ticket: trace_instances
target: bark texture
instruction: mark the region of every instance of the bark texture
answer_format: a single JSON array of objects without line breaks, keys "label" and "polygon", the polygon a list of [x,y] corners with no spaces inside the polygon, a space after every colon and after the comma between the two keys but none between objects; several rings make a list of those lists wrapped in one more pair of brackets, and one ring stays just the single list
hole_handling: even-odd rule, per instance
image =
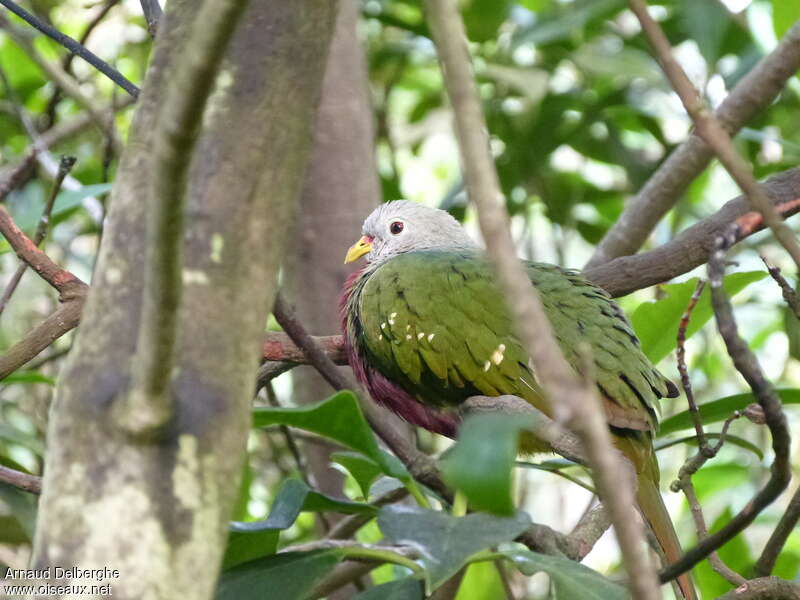
[{"label": "bark texture", "polygon": [[197,8],[187,0],[172,0],[160,26],[154,54],[112,195],[111,210],[92,287],[75,344],[61,378],[48,433],[48,462],[36,533],[34,563],[38,569],[50,565],[119,569],[120,578],[110,581],[115,598],[211,598],[245,451],[252,386],[259,355],[260,334],[276,288],[276,276],[311,144],[311,128],[335,16],[336,2],[251,3],[236,31],[208,105],[189,176],[178,350],[172,382],[176,414],[164,432],[148,440],[133,439],[113,424],[112,409],[125,395],[141,312],[146,198],[156,192],[147,185],[155,123],[173,58],[185,44]]},{"label": "bark texture", "polygon": [[[327,65],[315,130],[315,142],[304,184],[299,213],[286,268],[288,295],[295,307],[297,316],[309,331],[319,334],[339,334],[338,298],[343,284],[352,267],[343,263],[345,250],[359,237],[363,220],[380,200],[380,189],[374,157],[374,135],[364,52],[357,36],[358,10],[356,0],[344,0],[341,5]],[[343,476],[329,465],[330,450],[324,446],[306,444],[305,453],[312,476],[319,488],[326,493],[340,495]],[[333,388],[310,366],[297,368],[292,374],[294,398],[297,403],[317,402],[330,395]]]}]

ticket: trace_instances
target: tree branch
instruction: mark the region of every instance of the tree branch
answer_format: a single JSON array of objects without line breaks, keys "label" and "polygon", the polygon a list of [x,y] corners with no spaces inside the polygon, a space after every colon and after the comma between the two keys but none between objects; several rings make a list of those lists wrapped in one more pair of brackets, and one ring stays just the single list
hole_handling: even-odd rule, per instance
[{"label": "tree branch", "polygon": [[[706,168],[715,153],[698,135],[692,135],[664,161],[638,193],[628,201],[623,212],[596,248],[592,257],[586,266],[587,270],[595,269],[615,258],[632,254],[642,245],[658,222],[678,200],[690,182]],[[744,124],[769,105],[781,91],[787,82],[800,68],[800,22],[789,29],[774,51],[760,61],[735,87],[719,107],[715,114],[731,134],[737,132]]]},{"label": "tree branch", "polygon": [[159,20],[161,19],[163,12],[160,5],[159,0],[140,0],[141,5],[147,26],[148,31],[153,38],[155,38],[157,32]]},{"label": "tree branch", "polygon": [[123,89],[134,98],[138,96],[139,88],[126,78],[118,71],[97,56],[80,43],[39,19],[34,15],[28,12],[11,0],[0,0],[0,4],[35,28],[67,49],[73,54],[83,59]]},{"label": "tree branch", "polygon": [[[55,201],[64,180],[74,165],[76,160],[74,157],[63,156],[61,159],[57,176],[52,186],[34,235],[33,244],[39,247],[44,240],[47,234],[49,222]],[[22,277],[27,269],[27,263],[23,262],[18,268],[10,280],[0,300],[0,315],[2,314],[7,304],[17,287]]]},{"label": "tree branch", "polygon": [[547,396],[559,402],[553,402],[552,409],[558,421],[567,418],[583,444],[604,503],[613,521],[629,578],[628,584],[635,599],[655,599],[660,597],[655,568],[645,551],[645,533],[641,522],[630,518],[630,507],[635,504],[632,482],[615,452],[594,384],[579,377],[566,362],[553,335],[552,328],[539,299],[516,256],[508,225],[508,217],[489,146],[489,136],[472,72],[464,26],[455,0],[426,0],[429,22],[438,51],[447,91],[454,109],[457,134],[468,193],[477,206],[480,225],[487,244],[487,255],[497,274],[500,286],[509,302],[514,322]]},{"label": "tree branch", "polygon": [[131,374],[131,392],[117,407],[120,424],[133,433],[145,433],[163,425],[174,415],[170,388],[182,285],[183,216],[189,168],[206,104],[212,91],[218,70],[239,18],[247,4],[246,0],[208,0],[202,4],[182,57],[174,67],[162,109],[159,113],[154,144],[153,179],[153,195],[148,217],[148,237],[142,315]]},{"label": "tree branch", "polygon": [[749,199],[753,208],[762,214],[765,222],[773,232],[774,236],[792,257],[800,273],[800,246],[794,234],[779,216],[764,192],[754,178],[751,167],[739,154],[734,147],[729,133],[722,124],[707,107],[679,63],[675,60],[668,40],[661,28],[649,14],[645,0],[628,0],[655,52],[664,72],[693,121],[699,134],[712,149],[725,168]]},{"label": "tree branch", "polygon": [[[623,296],[636,290],[667,281],[707,262],[712,251],[716,239],[726,231],[737,219],[754,217],[746,197],[740,196],[729,201],[717,212],[687,228],[669,242],[653,250],[632,256],[623,256],[598,266],[587,267],[583,274],[615,297]],[[777,210],[786,218],[800,212],[800,169],[792,169],[772,177],[762,184],[765,192],[769,195]],[[755,221],[753,227],[739,230],[735,242],[739,241],[763,228],[763,222]]]},{"label": "tree branch", "polygon": [[735,589],[718,598],[717,600],[800,600],[800,585],[786,581],[777,577],[765,577],[748,581]]},{"label": "tree branch", "polygon": [[775,457],[772,466],[769,480],[750,502],[721,529],[701,540],[678,560],[661,571],[660,576],[662,582],[668,581],[690,569],[713,551],[719,548],[754,521],[758,514],[778,497],[787,486],[791,478],[790,447],[790,435],[781,403],[768,380],[764,377],[757,360],[743,339],[739,336],[730,301],[722,285],[724,274],[726,253],[738,237],[740,225],[734,224],[725,235],[719,237],[708,267],[713,306],[718,328],[736,368],[749,384],[763,411],[765,421],[770,430]]},{"label": "tree branch", "polygon": [[41,478],[37,476],[14,470],[0,464],[0,482],[8,484],[18,489],[37,495],[41,493]]}]

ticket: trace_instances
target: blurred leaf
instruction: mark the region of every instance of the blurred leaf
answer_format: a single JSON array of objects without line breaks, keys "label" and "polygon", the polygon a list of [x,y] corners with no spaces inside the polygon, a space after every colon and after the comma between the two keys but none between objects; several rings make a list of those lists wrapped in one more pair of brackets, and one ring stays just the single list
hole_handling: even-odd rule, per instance
[{"label": "blurred leaf", "polygon": [[778,556],[772,575],[791,581],[797,581],[800,576],[800,553],[790,551],[784,548]]},{"label": "blurred leaf", "polygon": [[382,472],[379,466],[375,462],[361,454],[350,452],[335,452],[330,455],[331,461],[340,465],[349,473],[353,476],[360,488],[365,499],[369,497],[370,487],[375,480],[380,476]]},{"label": "blurred leaf", "polygon": [[663,85],[663,78],[654,59],[644,51],[634,48],[625,46],[621,48],[612,46],[603,39],[581,45],[573,54],[572,58],[580,69],[596,77],[610,77],[616,86],[625,86],[635,79],[639,79],[654,87]]},{"label": "blurred leaf", "polygon": [[624,0],[578,0],[567,5],[555,4],[561,10],[545,13],[540,13],[538,19],[531,26],[524,28],[516,35],[514,40],[515,44],[524,43],[531,43],[539,46],[561,41],[570,38],[581,31],[590,21],[606,19],[621,9],[624,5]]},{"label": "blurred leaf", "polygon": [[708,2],[692,0],[681,0],[679,12],[684,29],[697,44],[700,51],[708,64],[709,71],[713,71],[716,62],[720,56],[721,47],[727,31],[731,25],[731,18],[729,13],[722,3],[712,1]]},{"label": "blurred leaf", "polygon": [[467,417],[459,429],[457,442],[440,462],[445,481],[465,494],[471,507],[478,510],[507,515],[513,514],[515,509],[512,497],[512,469],[518,450],[519,430],[526,426],[526,420],[516,416],[500,414],[480,414]]},{"label": "blurred leaf", "polygon": [[53,378],[45,375],[37,371],[15,371],[2,380],[2,384],[22,383],[20,384],[39,383],[43,383],[54,386],[57,381]]},{"label": "blurred leaf", "polygon": [[35,497],[28,493],[20,490],[4,482],[0,482],[0,501],[4,503],[9,507],[11,514],[25,533],[29,541],[33,541],[35,531],[37,511],[37,507]]},{"label": "blurred leaf", "polygon": [[[697,277],[682,283],[662,285],[665,296],[654,302],[641,303],[630,318],[635,331],[641,342],[643,352],[654,363],[658,363],[677,347],[677,334],[681,318],[695,289]],[[686,334],[687,339],[702,327],[713,315],[708,286],[706,286],[692,314]],[[767,273],[762,271],[732,273],[724,278],[724,287],[729,296],[734,296],[750,284],[766,277]]]},{"label": "blurred leaf", "polygon": [[752,468],[748,465],[736,463],[715,463],[705,465],[692,478],[701,504],[720,492],[731,494],[736,487],[750,482],[752,475]]},{"label": "blurred leaf", "polygon": [[537,104],[548,93],[549,72],[531,67],[520,67],[490,63],[486,65],[480,74],[510,88],[516,93],[523,96],[532,103]]},{"label": "blurred leaf", "polygon": [[262,600],[269,598],[284,600],[305,600],[312,589],[325,575],[333,569],[340,559],[338,550],[325,550],[323,551],[296,553],[282,553],[242,564],[224,572],[221,576],[215,598],[219,600]]},{"label": "blurred leaf", "polygon": [[[698,407],[702,422],[706,425],[717,422],[723,421],[732,415],[734,411],[743,409],[750,404],[757,402],[755,397],[751,392],[729,396],[702,404]],[[694,427],[689,411],[685,410],[664,420],[660,425],[658,433],[659,438],[678,431]],[[800,404],[800,389],[780,389],[776,391],[783,404]]]},{"label": "blurred leaf", "polygon": [[496,37],[498,28],[507,18],[512,4],[511,0],[466,0],[462,5],[462,12],[468,38],[475,42],[483,42]]},{"label": "blurred leaf", "polygon": [[519,512],[512,517],[498,517],[476,512],[459,518],[445,513],[416,507],[393,505],[381,509],[378,516],[378,525],[389,543],[410,544],[422,552],[422,561],[430,577],[431,588],[435,589],[458,571],[468,558],[477,552],[514,539],[530,525],[530,517],[525,512]]},{"label": "blurred leaf", "polygon": [[495,600],[505,597],[505,590],[496,566],[493,562],[484,561],[482,562],[473,563],[468,566],[455,600]]},{"label": "blurred leaf", "polygon": [[315,512],[330,511],[346,514],[375,514],[377,509],[371,505],[332,498],[315,491],[299,479],[286,479],[280,489],[273,503],[269,516],[266,520],[250,522],[234,522],[230,524],[230,534],[223,562],[223,570],[237,565],[275,552],[280,531],[290,528],[302,511],[311,511]]},{"label": "blurred leaf", "polygon": [[30,543],[31,539],[16,517],[8,515],[4,515],[0,514],[0,544],[4,544],[17,545]]},{"label": "blurred leaf", "polygon": [[421,581],[412,577],[406,577],[376,586],[355,596],[352,600],[424,600],[424,594],[423,585]]},{"label": "blurred leaf", "polygon": [[793,0],[772,0],[772,14],[773,26],[776,36],[780,39],[792,25],[800,19],[800,3]]},{"label": "blurred leaf", "polygon": [[402,463],[396,458],[380,449],[369,426],[364,418],[355,395],[349,391],[341,391],[330,398],[318,404],[295,408],[260,407],[253,410],[253,426],[258,428],[278,424],[288,425],[316,433],[330,438],[364,454],[378,464],[386,475],[404,480],[410,477]]},{"label": "blurred leaf", "polygon": [[36,436],[27,432],[23,432],[16,428],[0,422],[0,440],[13,443],[25,447],[41,456],[44,454],[45,448],[43,442]]},{"label": "blurred leaf", "polygon": [[547,573],[555,590],[555,596],[560,600],[628,600],[629,595],[626,589],[604,577],[599,573],[579,563],[563,557],[545,555],[523,550],[513,550],[503,552],[517,567],[524,575],[531,576],[542,571]]},{"label": "blurred leaf", "polygon": [[[753,564],[750,549],[743,533],[740,533],[718,550],[719,558],[735,572],[747,575]],[[735,587],[714,571],[709,562],[705,560],[700,562],[694,569],[695,580],[703,598],[715,598],[723,595]],[[731,507],[725,507],[721,514],[716,518],[710,528],[711,533],[721,529],[734,516]]]},{"label": "blurred leaf", "polygon": [[[751,452],[757,456],[759,460],[763,460],[764,454],[761,448],[749,441],[739,436],[728,434],[725,437],[725,443],[743,448]],[[655,450],[658,451],[677,445],[686,443],[690,445],[697,446],[698,444],[696,435],[692,435],[681,438],[661,441],[655,445]],[[710,433],[706,432],[706,438],[710,440],[718,440],[722,434],[716,433]]]}]

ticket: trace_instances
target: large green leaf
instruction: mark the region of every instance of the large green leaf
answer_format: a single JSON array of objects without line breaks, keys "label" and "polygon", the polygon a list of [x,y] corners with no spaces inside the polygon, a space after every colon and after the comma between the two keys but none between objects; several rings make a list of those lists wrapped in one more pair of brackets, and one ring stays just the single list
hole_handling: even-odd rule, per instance
[{"label": "large green leaf", "polygon": [[[722,421],[728,418],[737,410],[742,410],[752,403],[758,402],[752,393],[743,393],[726,397],[699,405],[699,411],[701,419],[704,425]],[[694,428],[689,410],[685,410],[666,419],[659,425],[658,437],[663,437],[677,431]],[[800,389],[781,389],[776,391],[783,404],[789,404],[793,405],[800,404]]]},{"label": "large green leaf", "polygon": [[376,586],[355,596],[352,600],[424,600],[424,589],[421,581],[412,577],[406,577]]},{"label": "large green leaf", "polygon": [[[647,302],[640,305],[631,316],[631,322],[641,342],[643,352],[654,363],[658,363],[677,347],[677,334],[681,318],[685,311],[697,283],[697,277],[682,283],[663,285],[664,297],[654,302]],[[686,333],[688,338],[701,328],[713,315],[708,287],[706,286],[694,310]],[[729,295],[733,296],[750,284],[764,278],[767,274],[762,271],[736,273],[726,276],[724,282],[724,288]]]},{"label": "large green leaf", "polygon": [[295,408],[269,407],[256,408],[253,412],[253,427],[263,427],[277,424],[288,425],[316,433],[330,438],[364,454],[374,461],[389,476],[404,480],[409,478],[408,472],[399,460],[380,449],[360,409],[356,396],[351,391],[341,391],[330,398],[318,404]]},{"label": "large green leaf", "polygon": [[625,588],[611,581],[595,571],[579,563],[563,557],[545,555],[523,550],[511,550],[504,553],[517,567],[524,574],[530,576],[542,571],[548,574],[555,589],[555,596],[560,600],[627,600],[629,596]]},{"label": "large green leaf", "polygon": [[223,561],[223,569],[227,569],[248,561],[272,554],[276,551],[280,531],[287,529],[294,523],[300,513],[304,511],[322,512],[329,511],[347,514],[376,514],[377,508],[371,505],[332,498],[315,491],[299,479],[287,479],[277,494],[268,518],[264,520],[251,522],[231,522],[228,543]]},{"label": "large green leaf", "polygon": [[220,579],[216,595],[216,600],[263,600],[267,599],[294,600],[305,600],[312,589],[340,560],[340,552],[336,550],[326,550],[313,552],[279,554],[241,564],[223,573]]},{"label": "large green leaf", "polygon": [[441,461],[442,474],[448,483],[464,493],[474,509],[500,514],[509,515],[514,513],[514,505],[512,497],[512,468],[517,454],[519,430],[526,425],[526,420],[515,416],[499,414],[483,414],[469,416],[460,427],[457,443]]},{"label": "large green leaf", "polygon": [[511,0],[468,0],[462,4],[463,17],[469,40],[476,42],[483,42],[496,37],[498,29],[508,16],[512,4]]},{"label": "large green leaf", "polygon": [[27,536],[29,541],[33,541],[37,515],[37,506],[35,501],[31,495],[16,488],[4,482],[0,482],[0,501],[10,508],[11,514],[16,520],[21,528]]},{"label": "large green leaf", "polygon": [[456,600],[495,600],[506,597],[503,582],[496,566],[493,562],[482,561],[470,564],[467,568],[456,598]]},{"label": "large green leaf", "polygon": [[460,517],[455,517],[443,512],[399,505],[383,507],[378,514],[378,525],[388,541],[392,543],[410,545],[420,550],[422,556],[421,561],[426,568],[431,587],[435,589],[459,570],[470,556],[480,551],[514,539],[530,525],[530,517],[525,512],[519,512],[512,517],[500,517],[482,513],[475,513]]}]

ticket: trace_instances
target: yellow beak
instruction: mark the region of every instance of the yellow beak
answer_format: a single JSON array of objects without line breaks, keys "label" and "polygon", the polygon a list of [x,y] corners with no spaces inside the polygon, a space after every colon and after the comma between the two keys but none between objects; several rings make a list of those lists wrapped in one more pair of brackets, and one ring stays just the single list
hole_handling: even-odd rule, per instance
[{"label": "yellow beak", "polygon": [[362,236],[357,242],[350,247],[346,255],[344,263],[347,264],[355,261],[372,250],[372,241],[366,236]]}]

